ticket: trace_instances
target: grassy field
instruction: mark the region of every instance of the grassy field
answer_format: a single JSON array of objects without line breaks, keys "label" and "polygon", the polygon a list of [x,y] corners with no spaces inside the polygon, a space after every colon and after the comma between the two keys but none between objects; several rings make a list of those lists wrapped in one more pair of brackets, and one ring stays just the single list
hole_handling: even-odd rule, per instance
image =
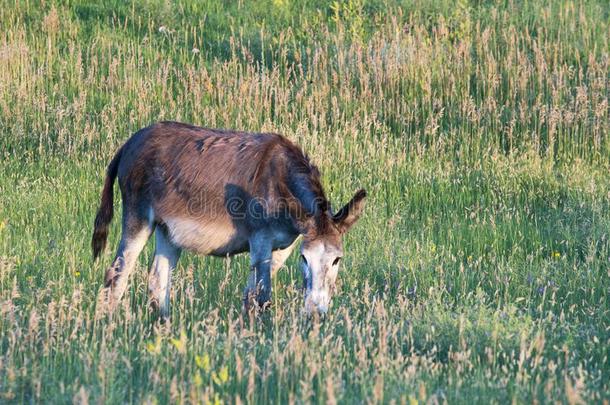
[{"label": "grassy field", "polygon": [[[1,0],[0,13],[0,403],[244,403],[590,403],[609,403],[610,393],[610,6],[607,1],[480,1],[350,0],[337,2],[282,0],[255,1],[60,1]],[[247,255],[224,260],[184,254],[174,274],[171,324],[161,324],[147,306],[146,281],[152,243],[141,257],[120,311],[108,319],[97,300],[112,250],[94,264],[89,243],[106,165],[118,146],[138,128],[163,119],[185,121],[205,126],[280,132],[301,145],[321,169],[328,194],[336,205],[346,201],[359,186],[371,195],[364,217],[347,237],[338,293],[324,322],[303,319],[298,253],[276,277],[272,311],[256,319],[241,316],[241,295],[248,273]],[[121,225],[115,218],[109,243],[115,249]]]}]

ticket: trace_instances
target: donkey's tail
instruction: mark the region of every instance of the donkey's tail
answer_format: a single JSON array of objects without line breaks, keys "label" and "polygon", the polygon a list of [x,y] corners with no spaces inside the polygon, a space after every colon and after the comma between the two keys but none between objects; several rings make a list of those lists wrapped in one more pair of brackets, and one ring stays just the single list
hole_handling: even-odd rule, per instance
[{"label": "donkey's tail", "polygon": [[101,202],[95,219],[92,239],[91,244],[92,245],[94,260],[98,257],[105,247],[106,245],[109,225],[113,216],[113,186],[117,173],[122,151],[122,147],[112,159],[107,169],[107,173],[104,184],[101,196]]}]

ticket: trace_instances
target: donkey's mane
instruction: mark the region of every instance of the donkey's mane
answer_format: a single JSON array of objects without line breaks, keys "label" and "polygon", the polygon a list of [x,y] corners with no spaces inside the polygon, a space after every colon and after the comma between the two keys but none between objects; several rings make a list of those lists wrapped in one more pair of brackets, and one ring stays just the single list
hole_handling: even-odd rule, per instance
[{"label": "donkey's mane", "polygon": [[330,204],[325,194],[321,181],[321,175],[319,170],[316,165],[312,163],[308,155],[299,147],[286,138],[278,135],[278,143],[281,144],[285,157],[287,173],[286,181],[291,193],[296,199],[307,216],[315,218],[317,227],[319,231],[326,227],[328,218],[326,214],[330,209]]}]

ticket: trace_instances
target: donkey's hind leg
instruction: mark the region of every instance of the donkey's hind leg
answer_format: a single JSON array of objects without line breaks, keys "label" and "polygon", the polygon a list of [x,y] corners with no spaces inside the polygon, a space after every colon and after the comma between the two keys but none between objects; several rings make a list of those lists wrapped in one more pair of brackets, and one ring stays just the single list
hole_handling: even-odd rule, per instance
[{"label": "donkey's hind leg", "polygon": [[139,255],[145,246],[154,228],[152,219],[134,215],[126,212],[123,219],[122,237],[115,258],[111,267],[107,269],[105,276],[105,293],[107,298],[108,310],[111,312],[116,308],[127,286],[129,276],[136,264]]},{"label": "donkey's hind leg", "polygon": [[169,302],[171,287],[171,271],[175,268],[181,252],[180,248],[174,245],[170,239],[166,227],[159,225],[155,231],[155,254],[153,262],[149,272],[149,295],[152,306],[158,308],[161,317],[165,318],[169,317]]}]

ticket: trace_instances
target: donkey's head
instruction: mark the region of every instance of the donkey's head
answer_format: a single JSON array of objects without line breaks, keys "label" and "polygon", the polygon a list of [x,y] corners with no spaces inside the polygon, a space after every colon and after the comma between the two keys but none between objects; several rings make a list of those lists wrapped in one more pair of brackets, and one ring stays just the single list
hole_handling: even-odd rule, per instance
[{"label": "donkey's head", "polygon": [[334,292],[336,279],[343,254],[342,237],[353,225],[358,219],[364,207],[364,202],[366,195],[365,190],[360,190],[355,195],[348,204],[333,215],[329,209],[320,215],[322,215],[304,236],[304,240],[301,247],[301,254],[304,286],[305,290],[305,312],[310,313],[326,313],[330,305],[331,297]]}]

